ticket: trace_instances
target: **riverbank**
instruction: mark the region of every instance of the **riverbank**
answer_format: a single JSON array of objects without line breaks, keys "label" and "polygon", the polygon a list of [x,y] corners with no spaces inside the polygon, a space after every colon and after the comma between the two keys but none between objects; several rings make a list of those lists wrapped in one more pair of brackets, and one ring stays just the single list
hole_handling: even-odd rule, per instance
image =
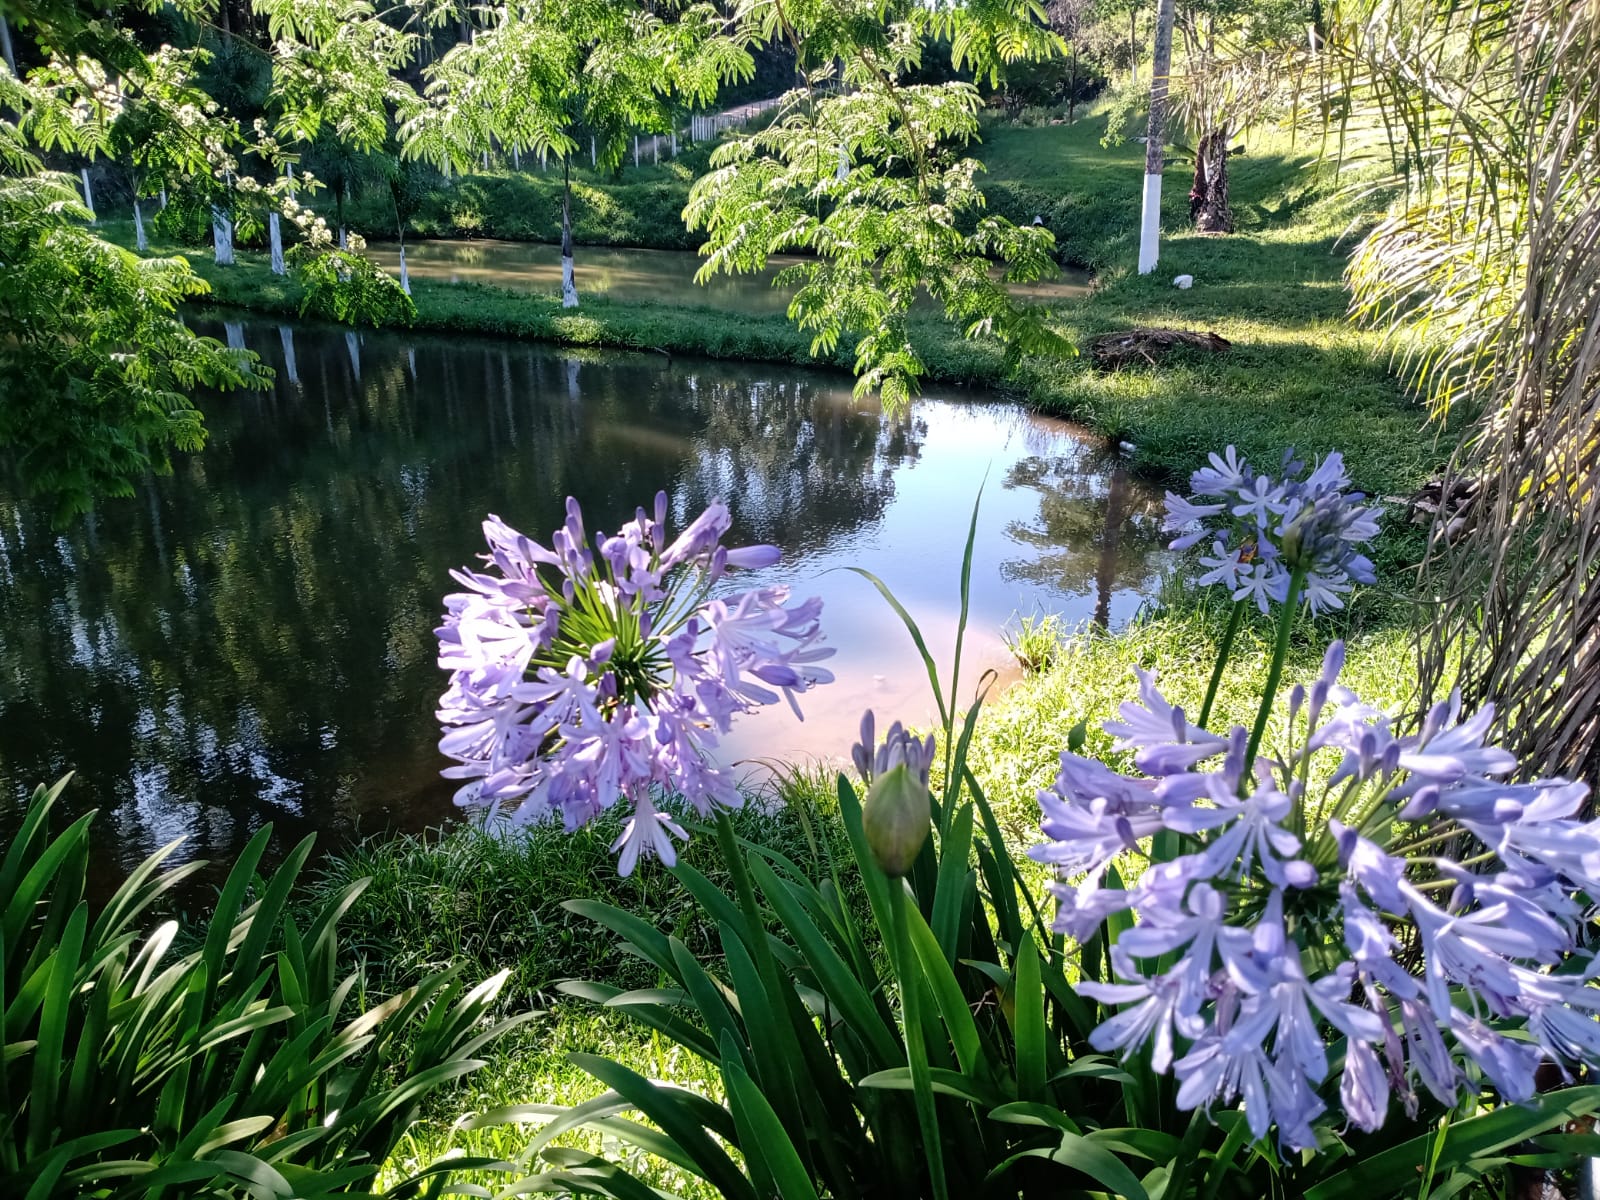
[{"label": "riverbank", "polygon": [[[1158,365],[1105,372],[1084,357],[1059,361],[1029,360],[1008,377],[998,345],[963,338],[949,326],[930,319],[913,322],[913,337],[932,383],[996,388],[1040,411],[1073,419],[1111,440],[1131,443],[1133,465],[1156,478],[1180,478],[1217,445],[1231,442],[1255,456],[1274,456],[1289,444],[1311,453],[1343,449],[1361,486],[1384,495],[1409,490],[1435,468],[1447,452],[1391,374],[1376,337],[1347,323],[1341,279],[1349,229],[1369,215],[1287,148],[1252,152],[1234,165],[1234,196],[1241,232],[1222,239],[1184,230],[1185,177],[1178,166],[1167,172],[1167,233],[1157,274],[1139,278],[1125,264],[1126,223],[1136,217],[1138,173],[1125,162],[1130,152],[1098,148],[1095,120],[1072,126],[996,131],[989,147],[1000,186],[1012,186],[1029,161],[1039,164],[1034,191],[1058,196],[1058,211],[1075,213],[1109,249],[1096,285],[1087,299],[1052,307],[1051,320],[1075,345],[1086,346],[1097,335],[1138,326],[1162,325],[1220,334],[1233,348],[1222,354],[1180,352]],[[812,355],[808,338],[779,314],[737,316],[689,306],[587,299],[578,310],[563,310],[555,297],[416,280],[418,329],[847,369],[851,354]],[[269,274],[260,255],[241,253],[237,267],[215,268],[200,254],[192,260],[220,303],[283,315],[299,311],[297,285]],[[1194,275],[1194,287],[1179,291],[1170,281],[1178,274]],[[1061,233],[1069,247],[1079,234]]]}]

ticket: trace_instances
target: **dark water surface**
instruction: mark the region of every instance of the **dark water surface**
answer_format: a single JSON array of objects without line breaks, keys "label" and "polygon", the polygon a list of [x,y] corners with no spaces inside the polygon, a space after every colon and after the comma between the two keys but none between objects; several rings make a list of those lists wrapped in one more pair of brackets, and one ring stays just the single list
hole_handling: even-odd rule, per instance
[{"label": "dark water surface", "polygon": [[661,487],[670,491],[676,525],[720,495],[735,510],[734,542],[777,542],[787,561],[768,575],[822,597],[839,682],[811,694],[804,725],[779,706],[742,722],[729,759],[845,756],[862,709],[925,722],[933,705],[907,637],[867,582],[840,567],[863,564],[883,576],[922,624],[937,655],[952,653],[960,553],[973,500],[987,477],[975,558],[968,680],[1007,660],[998,632],[1012,615],[1041,609],[1115,624],[1133,613],[1162,566],[1155,495],[1066,427],[1005,404],[934,393],[897,419],[852,398],[849,378],[797,369],[571,351],[506,342],[386,335],[250,322],[203,329],[249,346],[279,373],[271,392],[209,399],[210,447],[64,534],[52,531],[43,510],[0,495],[0,835],[15,829],[27,791],[72,769],[70,809],[100,808],[97,842],[111,876],[178,835],[189,838],[179,856],[226,861],[263,822],[274,822],[280,849],[310,830],[338,839],[388,828],[416,829],[453,816],[431,711],[443,684],[432,635],[452,568],[481,551],[480,518],[490,510],[543,540],[570,492],[582,501],[590,529],[613,529]]},{"label": "dark water surface", "polygon": [[[772,279],[780,269],[802,260],[789,256],[775,256],[767,271],[751,275],[718,275],[702,286],[693,281],[704,260],[691,251],[581,246],[575,250],[575,277],[580,293],[624,301],[651,301],[753,314],[784,313],[794,290],[773,288]],[[561,288],[561,261],[559,247],[547,244],[490,240],[442,239],[407,243],[407,264],[411,277],[453,283],[470,283],[559,296]],[[1012,294],[1025,300],[1059,302],[1083,297],[1088,291],[1089,273],[1066,267],[1053,279],[1010,286]],[[398,248],[392,243],[369,243],[368,255],[391,274],[398,275]]]}]

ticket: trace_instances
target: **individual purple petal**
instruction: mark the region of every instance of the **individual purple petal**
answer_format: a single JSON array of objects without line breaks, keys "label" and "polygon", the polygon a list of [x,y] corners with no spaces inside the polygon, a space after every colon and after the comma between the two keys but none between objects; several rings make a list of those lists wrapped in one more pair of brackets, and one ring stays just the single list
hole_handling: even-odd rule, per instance
[{"label": "individual purple petal", "polygon": [[1453,1009],[1451,1013],[1451,1029],[1457,1040],[1504,1098],[1514,1103],[1522,1103],[1532,1098],[1535,1090],[1535,1072],[1540,1059],[1539,1050],[1534,1046],[1509,1039],[1497,1033],[1477,1018]]},{"label": "individual purple petal", "polygon": [[1356,1127],[1373,1133],[1383,1125],[1387,1114],[1389,1081],[1376,1053],[1369,1043],[1358,1039],[1347,1042],[1345,1067],[1341,1079],[1340,1100],[1345,1113]]}]

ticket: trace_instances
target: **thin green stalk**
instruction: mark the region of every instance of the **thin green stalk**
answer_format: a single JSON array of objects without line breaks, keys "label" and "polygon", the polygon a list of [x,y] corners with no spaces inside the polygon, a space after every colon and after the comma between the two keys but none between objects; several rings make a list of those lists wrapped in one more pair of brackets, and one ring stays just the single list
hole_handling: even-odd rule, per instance
[{"label": "thin green stalk", "polygon": [[1237,632],[1242,620],[1245,600],[1235,600],[1225,635],[1210,680],[1197,723],[1199,727],[1206,728],[1226,662],[1230,656]]},{"label": "thin green stalk", "polygon": [[1297,567],[1293,571],[1281,613],[1271,666],[1247,749],[1242,779],[1248,780],[1274,703],[1288,649],[1296,607],[1305,577],[1305,568]]},{"label": "thin green stalk", "polygon": [[910,940],[906,921],[904,880],[889,879],[889,904],[891,924],[892,953],[901,996],[904,1035],[915,1106],[933,1193],[935,1200],[948,1200],[948,1185],[945,1174],[942,1143],[926,1047],[924,1043],[920,999],[920,979],[914,974],[919,968]]}]

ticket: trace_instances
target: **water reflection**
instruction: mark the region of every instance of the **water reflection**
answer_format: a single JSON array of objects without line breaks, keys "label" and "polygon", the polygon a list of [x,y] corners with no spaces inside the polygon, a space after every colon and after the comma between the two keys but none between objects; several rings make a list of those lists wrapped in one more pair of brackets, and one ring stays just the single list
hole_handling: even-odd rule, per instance
[{"label": "water reflection", "polygon": [[899,421],[852,397],[848,378],[789,369],[566,351],[503,342],[402,337],[242,322],[237,335],[279,372],[272,391],[207,399],[212,445],[65,534],[52,532],[45,513],[0,494],[0,832],[14,830],[27,788],[75,769],[70,808],[101,807],[100,851],[119,869],[180,834],[190,838],[185,851],[225,861],[264,821],[276,824],[280,849],[305,832],[414,828],[450,817],[449,788],[439,781],[432,705],[442,686],[432,634],[449,571],[480,550],[479,519],[488,510],[540,534],[557,524],[565,495],[578,496],[593,527],[612,528],[662,486],[680,522],[718,495],[733,502],[737,540],[778,542],[789,556],[777,574],[824,598],[840,681],[812,699],[804,726],[781,708],[744,723],[728,752],[734,759],[842,753],[863,706],[919,721],[932,706],[905,635],[865,581],[841,567],[864,565],[882,574],[927,630],[935,654],[951,653],[957,567],[973,498],[988,478],[975,559],[970,678],[1005,658],[995,632],[1013,612],[1045,607],[1078,619],[1120,620],[1137,605],[1160,564],[1150,494],[1069,431],[1001,404],[930,397]]},{"label": "water reflection", "polygon": [[[580,294],[629,301],[656,301],[756,314],[785,312],[793,290],[772,288],[772,279],[779,270],[802,260],[789,256],[774,256],[769,269],[756,275],[718,276],[703,286],[693,280],[703,261],[695,252],[615,247],[580,247],[575,261]],[[537,243],[484,240],[441,239],[408,243],[407,262],[410,278],[455,283],[471,283],[558,296],[562,284],[559,247]],[[1073,300],[1087,294],[1089,274],[1068,267],[1053,279],[1011,287],[1017,297],[1034,302]],[[391,275],[399,276],[399,254],[394,244],[368,243],[368,254]]]}]

